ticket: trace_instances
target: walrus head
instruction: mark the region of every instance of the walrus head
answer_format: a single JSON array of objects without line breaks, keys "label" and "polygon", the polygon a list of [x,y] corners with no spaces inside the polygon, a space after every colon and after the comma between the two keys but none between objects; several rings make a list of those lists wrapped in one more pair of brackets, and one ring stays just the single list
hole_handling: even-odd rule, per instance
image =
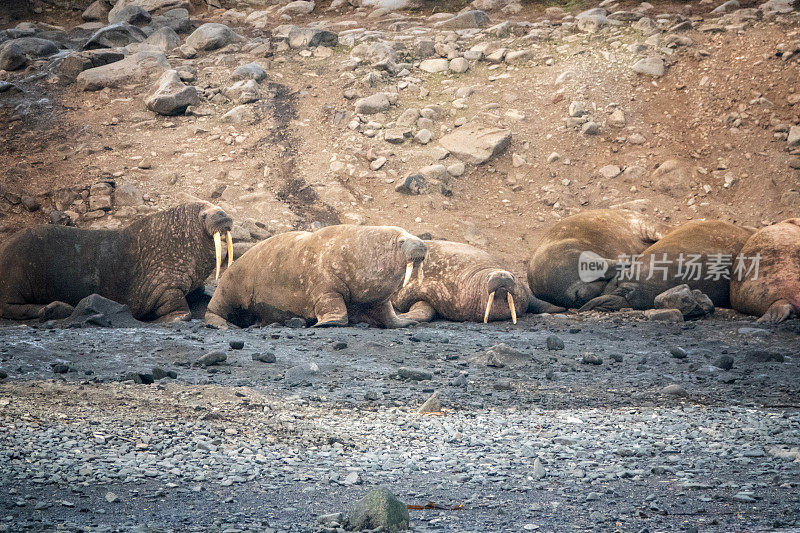
[{"label": "walrus head", "polygon": [[403,285],[404,288],[410,280],[414,267],[418,265],[418,280],[422,284],[424,274],[423,271],[423,262],[427,253],[427,245],[420,239],[409,234],[403,234],[398,238],[398,243],[402,255],[406,263],[406,270]]},{"label": "walrus head", "polygon": [[222,235],[225,234],[227,243],[228,266],[230,267],[233,261],[233,245],[231,233],[232,227],[232,219],[219,207],[209,203],[205,208],[201,209],[199,216],[202,224],[207,234],[213,239],[215,247],[216,269],[215,279],[219,279],[222,256]]},{"label": "walrus head", "polygon": [[489,294],[489,298],[485,310],[484,319],[484,323],[488,322],[495,295],[497,291],[505,291],[512,318],[512,321],[515,325],[517,321],[515,303],[513,294],[516,284],[515,276],[506,270],[496,270],[490,273],[487,282],[487,290]]}]

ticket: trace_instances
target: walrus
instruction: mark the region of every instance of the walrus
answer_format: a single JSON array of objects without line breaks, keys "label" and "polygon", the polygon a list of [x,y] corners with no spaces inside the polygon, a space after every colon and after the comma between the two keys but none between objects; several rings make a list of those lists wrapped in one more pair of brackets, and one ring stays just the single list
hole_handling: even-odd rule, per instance
[{"label": "walrus", "polygon": [[[608,282],[616,273],[616,259],[621,256],[638,254],[661,238],[662,234],[659,228],[641,215],[624,210],[602,209],[586,211],[564,218],[546,233],[537,246],[530,259],[527,272],[528,284],[534,296],[550,303],[567,308],[578,308],[593,298],[600,295]],[[586,259],[604,259],[605,271],[598,271],[595,276],[590,273],[581,273],[579,266]]]},{"label": "walrus", "polygon": [[222,254],[221,235],[226,234],[229,265],[232,259],[231,219],[222,209],[206,201],[185,204],[146,216],[119,230],[94,230],[52,225],[44,225],[21,230],[0,246],[0,317],[17,320],[65,318],[70,315],[75,305],[86,296],[97,294],[126,305],[135,319],[167,321],[188,320],[192,317],[185,296],[200,287],[216,266],[218,276]]},{"label": "walrus", "polygon": [[731,303],[734,309],[740,312],[760,317],[756,322],[763,323],[779,323],[791,317],[800,315],[800,218],[792,218],[761,229],[751,236],[742,248],[731,278]]},{"label": "walrus", "polygon": [[679,227],[642,252],[640,256],[633,257],[625,267],[607,286],[604,294],[589,301],[581,307],[581,311],[593,310],[614,311],[624,308],[645,309],[653,308],[655,297],[667,290],[686,283],[692,290],[698,289],[708,297],[716,307],[730,307],[730,275],[733,261],[755,230],[719,220],[689,222]]},{"label": "walrus", "polygon": [[393,298],[393,304],[400,313],[400,317],[422,322],[430,321],[438,315],[450,320],[480,322],[511,319],[516,325],[517,316],[527,312],[552,312],[564,310],[533,297],[524,281],[519,279],[502,263],[486,252],[467,244],[439,240],[425,241],[427,248],[427,256],[420,266],[419,274]]},{"label": "walrus", "polygon": [[351,323],[365,322],[389,328],[409,326],[414,321],[397,317],[389,299],[411,279],[414,267],[419,265],[426,256],[426,244],[400,227],[378,226],[333,225],[313,232],[295,231],[279,234],[259,243],[242,255],[223,275],[206,311],[206,321],[210,324],[225,327],[231,324],[240,327],[269,324],[296,317],[317,321],[315,326],[345,326]]}]

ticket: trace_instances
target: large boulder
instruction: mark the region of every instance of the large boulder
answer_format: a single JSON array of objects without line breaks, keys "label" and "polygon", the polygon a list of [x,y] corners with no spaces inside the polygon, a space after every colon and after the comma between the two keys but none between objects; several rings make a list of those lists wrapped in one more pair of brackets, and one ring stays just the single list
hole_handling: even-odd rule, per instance
[{"label": "large boulder", "polygon": [[113,13],[109,13],[109,21],[111,24],[124,23],[135,25],[144,25],[150,23],[152,19],[151,14],[141,7],[136,5],[128,5]]},{"label": "large boulder", "polygon": [[123,47],[135,43],[139,43],[145,40],[147,36],[142,30],[137,27],[127,23],[122,22],[107,26],[95,32],[83,46],[84,50]]},{"label": "large boulder", "polygon": [[244,38],[239,35],[226,25],[217,23],[206,23],[201,26],[186,38],[186,44],[197,50],[203,50],[207,51],[219,49],[232,43],[244,41]]},{"label": "large boulder", "polygon": [[189,105],[196,105],[200,99],[197,91],[195,87],[185,85],[181,80],[177,71],[173,70],[168,70],[163,73],[158,83],[158,87],[154,93],[146,99],[146,105],[148,109],[158,114],[167,116],[176,115],[184,113]]},{"label": "large boulder", "polygon": [[86,70],[80,73],[76,80],[80,88],[85,91],[99,90],[108,87],[115,87],[126,84],[146,81],[168,69],[169,65],[164,53],[153,50],[143,50],[130,55],[122,60],[102,66]]},{"label": "large boulder", "polygon": [[80,327],[93,326],[123,328],[142,327],[146,325],[134,318],[126,305],[115,302],[97,294],[92,294],[79,301],[70,315],[59,324],[63,327]]},{"label": "large boulder", "polygon": [[502,153],[507,149],[511,142],[512,134],[510,130],[473,122],[458,128],[441,139],[440,144],[457,158],[466,162],[474,164],[481,164]]},{"label": "large boulder", "polygon": [[714,312],[714,305],[710,298],[698,289],[692,290],[686,283],[667,290],[656,296],[654,300],[654,308],[659,309],[678,309],[685,318],[695,318],[704,316]]},{"label": "large boulder", "polygon": [[345,526],[348,531],[355,531],[372,530],[382,528],[383,531],[394,532],[404,530],[408,528],[410,518],[407,506],[401,502],[389,491],[382,487],[372,490],[359,500],[347,514],[345,518]]},{"label": "large boulder", "polygon": [[82,14],[82,19],[88,22],[103,21],[107,19],[111,6],[106,0],[96,0],[90,4]]},{"label": "large boulder", "polygon": [[490,20],[488,16],[485,12],[477,10],[470,10],[459,14],[451,18],[435,23],[434,27],[441,29],[453,30],[477,28],[485,28],[490,24]]},{"label": "large boulder", "polygon": [[170,28],[179,34],[190,33],[193,29],[193,25],[190,19],[188,10],[181,8],[176,8],[165,12],[162,14],[153,16],[151,25],[155,28],[161,28],[166,27]]},{"label": "large boulder", "polygon": [[327,30],[322,30],[314,28],[300,28],[294,27],[288,33],[288,43],[291,48],[312,48],[320,46],[331,47],[338,45],[338,34]]},{"label": "large boulder", "polygon": [[289,15],[300,15],[309,14],[315,9],[315,2],[303,0],[294,0],[283,6],[280,10],[281,13]]},{"label": "large boulder", "polygon": [[665,65],[663,60],[658,57],[647,57],[635,62],[631,67],[633,71],[637,73],[654,77],[662,77],[665,71]]},{"label": "large boulder", "polygon": [[176,48],[180,45],[180,39],[177,33],[170,27],[162,27],[151,34],[143,43],[144,44],[157,48],[165,52],[168,52]]},{"label": "large boulder", "polygon": [[4,43],[0,44],[0,70],[16,70],[27,66],[30,60],[55,54],[58,50],[58,46],[52,41],[34,37],[22,37],[7,41]]}]

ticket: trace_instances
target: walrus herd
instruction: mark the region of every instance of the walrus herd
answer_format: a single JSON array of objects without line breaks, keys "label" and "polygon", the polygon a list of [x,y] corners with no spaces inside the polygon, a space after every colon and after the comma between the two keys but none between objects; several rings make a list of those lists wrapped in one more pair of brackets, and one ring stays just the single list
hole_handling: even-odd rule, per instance
[{"label": "walrus herd", "polygon": [[[402,327],[439,317],[456,321],[516,320],[522,313],[551,313],[570,309],[607,311],[652,308],[660,294],[684,284],[704,294],[714,305],[761,317],[758,322],[777,323],[800,314],[800,217],[757,230],[717,220],[692,222],[670,230],[629,211],[607,209],[588,211],[564,218],[547,232],[529,256],[526,280],[487,252],[465,244],[439,240],[422,240],[395,226],[335,225],[312,232],[292,231],[261,241],[233,262],[232,219],[221,208],[206,202],[193,202],[143,217],[122,230],[89,230],[50,225],[21,230],[0,245],[0,318],[18,320],[66,318],[80,300],[94,293],[126,305],[138,320],[172,321],[192,319],[186,296],[201,287],[213,271],[219,282],[206,312],[206,323],[220,327],[249,327],[299,318],[317,327],[342,326],[363,322],[383,327]],[[222,256],[226,250],[229,264],[220,279]]]}]

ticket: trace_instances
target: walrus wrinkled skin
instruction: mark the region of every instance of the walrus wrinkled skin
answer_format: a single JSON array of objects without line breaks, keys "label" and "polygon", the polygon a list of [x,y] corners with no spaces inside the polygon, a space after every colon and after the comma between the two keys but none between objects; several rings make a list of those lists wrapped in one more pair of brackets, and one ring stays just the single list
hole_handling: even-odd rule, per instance
[{"label": "walrus wrinkled skin", "polygon": [[[528,266],[527,276],[529,286],[534,296],[550,303],[567,308],[578,308],[602,293],[608,282],[615,274],[616,259],[622,255],[631,255],[640,253],[663,236],[660,229],[641,215],[621,210],[603,209],[583,212],[564,218],[546,233],[533,253]],[[584,252],[591,252],[607,260],[609,267],[604,275],[592,281],[582,281],[579,275],[579,257]]]},{"label": "walrus wrinkled skin", "polygon": [[800,218],[791,218],[774,225],[763,228],[750,237],[741,250],[745,268],[750,267],[752,257],[759,256],[757,275],[733,275],[731,281],[731,302],[734,309],[740,312],[760,317],[757,322],[776,324],[800,314]]},{"label": "walrus wrinkled skin", "polygon": [[427,256],[419,268],[417,276],[393,298],[394,307],[402,313],[400,317],[422,322],[430,321],[437,315],[453,321],[485,322],[510,319],[516,324],[517,317],[528,311],[537,312],[555,312],[563,309],[534,298],[523,280],[518,279],[505,265],[484,251],[463,243],[436,240],[426,242],[428,251]]},{"label": "walrus wrinkled skin", "polygon": [[[629,265],[631,276],[619,275],[608,284],[604,294],[587,302],[580,310],[616,311],[623,308],[631,308],[640,310],[653,308],[655,297],[666,290],[686,283],[692,290],[699,290],[709,297],[716,307],[730,307],[730,274],[733,262],[754,230],[718,220],[690,222],[676,229],[648,248]],[[724,258],[727,263],[727,274],[717,275],[709,270],[711,264],[719,264],[717,257]],[[700,265],[699,277],[694,270],[688,277],[683,275],[690,272],[689,258]]]},{"label": "walrus wrinkled skin", "polygon": [[[21,230],[0,246],[0,316],[8,319],[23,320],[36,318],[49,319],[66,318],[81,299],[95,293],[127,306],[136,319],[167,321],[191,319],[186,295],[201,286],[215,266],[215,253],[218,266],[221,259],[221,234],[229,235],[233,221],[222,209],[207,202],[185,204],[144,217],[119,230],[93,230],[51,225],[47,225]],[[229,261],[232,256],[229,237]]]},{"label": "walrus wrinkled skin", "polygon": [[398,318],[389,300],[410,278],[414,267],[425,259],[426,244],[399,227],[338,225],[323,228],[314,232],[295,231],[277,235],[259,243],[244,254],[225,272],[208,307],[205,320],[210,324],[224,327],[231,323],[242,328],[257,324],[264,325],[294,317],[316,320],[316,326],[345,326],[351,323],[365,322],[385,327],[403,327],[413,324],[411,320]]}]

